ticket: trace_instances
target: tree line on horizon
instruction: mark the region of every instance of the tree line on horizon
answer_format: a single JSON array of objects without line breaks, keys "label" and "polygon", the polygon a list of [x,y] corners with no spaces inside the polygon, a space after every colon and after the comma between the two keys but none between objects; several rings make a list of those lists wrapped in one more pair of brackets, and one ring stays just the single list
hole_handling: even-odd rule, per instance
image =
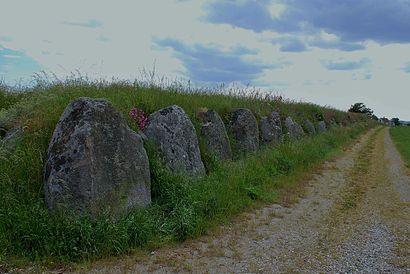
[{"label": "tree line on horizon", "polygon": [[[359,113],[364,114],[369,116],[373,119],[377,121],[379,120],[379,119],[370,108],[366,107],[365,103],[359,102],[352,105],[351,106],[348,111],[348,112]],[[400,119],[396,117],[391,119],[395,126],[397,126],[401,125],[400,120]]]}]

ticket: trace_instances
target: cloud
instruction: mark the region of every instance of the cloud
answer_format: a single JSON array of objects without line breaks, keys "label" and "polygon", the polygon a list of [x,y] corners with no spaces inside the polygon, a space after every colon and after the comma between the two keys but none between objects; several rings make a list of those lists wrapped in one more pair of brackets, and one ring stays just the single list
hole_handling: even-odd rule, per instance
[{"label": "cloud", "polygon": [[[280,2],[287,6],[278,17],[272,17],[269,11],[269,6],[278,1],[261,1],[245,0],[239,1],[217,0],[205,7],[207,14],[204,19],[212,23],[222,23],[258,32],[267,30],[285,33],[313,33],[323,30],[338,36],[344,41],[351,42],[357,42],[371,40],[381,43],[410,43],[410,36],[408,31],[410,28],[410,2],[405,0],[390,1],[380,0],[349,0],[339,1],[317,0],[284,0]],[[342,45],[339,49],[345,49]]]},{"label": "cloud", "polygon": [[286,15],[283,20],[303,20],[308,22],[313,28],[322,29],[337,35],[345,41],[350,41],[355,42],[359,41],[372,40],[382,43],[393,43],[400,42],[405,43],[410,42],[410,35],[408,35],[406,30],[410,29],[410,22],[408,19],[410,16],[410,5],[409,1],[360,0],[329,1],[325,0],[314,0],[310,1],[300,0],[296,0],[287,11]]},{"label": "cloud", "polygon": [[321,61],[322,64],[326,69],[331,70],[353,70],[360,69],[366,66],[370,61],[366,58],[362,58],[361,60],[357,61],[351,61],[339,60],[335,61],[329,60],[325,60]]},{"label": "cloud", "polygon": [[[183,43],[175,39],[160,39],[156,38],[152,41],[161,48],[171,48],[175,53],[175,57],[179,59],[182,63],[187,72],[187,76],[194,81],[205,83],[219,83],[223,82],[228,83],[233,82],[250,83],[261,75],[265,69],[274,68],[277,66],[265,64],[252,61],[247,61],[242,57],[257,54],[257,50],[240,47],[231,48],[226,52],[215,46],[206,46],[199,44],[195,44],[192,46],[187,46]],[[277,67],[283,66],[287,64],[278,64]]]},{"label": "cloud", "polygon": [[243,1],[231,1],[224,0],[220,1],[214,1],[204,7],[207,14],[204,19],[209,22],[223,24],[229,24],[233,26],[260,32],[264,30],[272,29],[275,25],[271,14],[268,8],[271,1],[268,0],[252,1],[247,0]]},{"label": "cloud", "polygon": [[309,50],[309,48],[335,49],[348,52],[352,51],[363,50],[367,47],[360,43],[344,42],[336,38],[335,40],[327,40],[323,39],[317,35],[305,37],[291,34],[286,35],[277,37],[271,40],[271,44],[280,44],[280,51],[285,52],[303,52]]},{"label": "cloud", "polygon": [[363,50],[367,47],[359,43],[344,42],[338,41],[331,41],[317,40],[310,43],[309,42],[309,46],[316,47],[323,49],[337,49],[343,51],[352,51]]},{"label": "cloud", "polygon": [[366,80],[371,80],[373,76],[369,71],[364,71],[366,72],[359,71],[361,72],[353,73],[351,79],[355,81]]},{"label": "cloud", "polygon": [[103,23],[95,19],[89,19],[91,20],[83,21],[65,21],[61,24],[72,26],[89,28],[93,28],[93,29],[97,28],[101,28],[103,27]]},{"label": "cloud", "polygon": [[[34,60],[23,52],[14,50],[0,46],[0,76],[6,79],[15,79],[13,80],[21,79],[27,82],[31,76],[35,73],[41,70],[41,66]],[[14,84],[9,82],[8,82],[8,84]]]}]

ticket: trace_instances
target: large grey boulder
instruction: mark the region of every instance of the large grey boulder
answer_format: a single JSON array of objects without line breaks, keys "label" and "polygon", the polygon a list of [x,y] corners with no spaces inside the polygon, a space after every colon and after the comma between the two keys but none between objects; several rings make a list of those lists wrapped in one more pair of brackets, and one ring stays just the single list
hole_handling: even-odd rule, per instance
[{"label": "large grey boulder", "polygon": [[229,115],[228,123],[228,127],[231,133],[237,147],[239,149],[246,152],[255,152],[259,147],[259,135],[258,124],[256,119],[252,112],[248,109],[241,108],[237,108],[232,110]]},{"label": "large grey boulder", "polygon": [[310,120],[306,119],[305,121],[304,119],[304,124],[305,128],[310,135],[312,135],[316,134],[316,130],[314,125]]},{"label": "large grey boulder", "polygon": [[10,152],[14,150],[15,150],[16,147],[18,142],[22,140],[24,136],[24,132],[22,128],[20,127],[16,127],[7,131],[4,138],[1,140],[0,141],[0,147]]},{"label": "large grey boulder", "polygon": [[323,121],[319,121],[317,124],[317,129],[318,133],[322,133],[326,131],[327,130],[326,123]]},{"label": "large grey boulder", "polygon": [[282,130],[280,117],[279,113],[275,112],[273,112],[266,116],[262,117],[260,121],[260,130],[261,140],[265,143],[278,142],[282,141]]},{"label": "large grey boulder", "polygon": [[232,159],[232,153],[230,143],[227,134],[225,126],[222,120],[216,111],[212,110],[200,110],[198,113],[198,117],[201,122],[201,134],[203,137],[206,146],[208,150],[214,153],[221,159]]},{"label": "large grey boulder", "polygon": [[156,147],[160,152],[164,158],[165,163],[173,172],[182,172],[191,175],[201,175],[205,173],[205,168],[202,161],[195,128],[183,109],[178,106],[174,105],[152,113],[148,118],[148,124],[144,127],[144,132],[147,137]]},{"label": "large grey boulder", "polygon": [[287,117],[285,121],[285,125],[287,132],[288,135],[291,140],[294,139],[299,139],[303,137],[304,136],[304,132],[301,126],[290,117]]},{"label": "large grey boulder", "polygon": [[44,172],[45,192],[45,200],[48,207],[52,212],[60,212],[71,211],[94,217],[108,210],[115,219],[133,208],[147,206],[151,201],[149,161],[140,136],[130,129],[121,115],[108,101],[100,99],[80,98],[67,105],[56,127],[50,143]]}]

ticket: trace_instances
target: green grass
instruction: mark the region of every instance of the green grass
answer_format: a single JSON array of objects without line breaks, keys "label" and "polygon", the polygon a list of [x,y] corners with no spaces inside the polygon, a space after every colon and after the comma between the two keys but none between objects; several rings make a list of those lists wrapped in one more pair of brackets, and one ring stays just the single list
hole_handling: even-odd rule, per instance
[{"label": "green grass", "polygon": [[[289,176],[311,169],[372,126],[366,118],[307,103],[298,103],[260,96],[256,93],[247,96],[235,94],[221,94],[210,92],[182,92],[175,88],[164,89],[125,83],[104,84],[81,81],[58,83],[46,86],[38,86],[0,109],[0,128],[10,128],[17,125],[25,128],[25,137],[14,152],[0,155],[0,263],[23,261],[50,262],[71,262],[127,253],[136,248],[152,248],[174,241],[182,241],[205,233],[209,229],[256,204],[270,202],[276,199],[280,188]],[[258,118],[275,109],[281,112],[283,120],[289,114],[297,121],[307,118],[314,120],[319,117],[332,119],[341,124],[355,123],[346,128],[335,127],[326,133],[294,142],[286,142],[276,146],[264,146],[254,155],[238,156],[236,161],[220,162],[201,148],[208,175],[198,179],[173,175],[163,166],[154,150],[147,146],[151,166],[153,202],[151,206],[142,210],[136,210],[117,222],[112,222],[108,216],[95,219],[50,215],[44,203],[42,176],[47,147],[56,124],[66,105],[72,100],[81,96],[107,99],[127,117],[128,111],[135,105],[149,113],[173,104],[178,104],[188,113],[198,131],[199,124],[196,118],[196,110],[202,106],[216,109],[223,117],[232,107],[249,107]],[[0,94],[6,98],[14,96],[0,90]]]},{"label": "green grass", "polygon": [[399,126],[397,127],[393,127],[390,129],[390,133],[393,140],[397,148],[402,156],[408,167],[410,167],[410,127],[404,126]]}]

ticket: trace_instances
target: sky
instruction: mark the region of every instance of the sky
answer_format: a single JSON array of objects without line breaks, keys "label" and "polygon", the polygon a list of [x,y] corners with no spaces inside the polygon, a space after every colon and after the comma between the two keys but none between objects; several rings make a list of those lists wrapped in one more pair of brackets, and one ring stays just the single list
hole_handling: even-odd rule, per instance
[{"label": "sky", "polygon": [[346,110],[354,103],[362,102],[373,110],[377,116],[398,117],[403,120],[410,120],[410,0],[189,0],[120,0],[116,1],[96,0],[0,0],[1,7],[0,26],[0,79],[10,85],[29,82],[35,74],[44,71],[52,73],[61,79],[78,72],[93,79],[133,79],[141,77],[141,70],[151,70],[155,64],[156,75],[174,79],[188,79],[198,86],[216,86],[220,84],[255,87],[278,94],[293,100],[311,102]]}]

